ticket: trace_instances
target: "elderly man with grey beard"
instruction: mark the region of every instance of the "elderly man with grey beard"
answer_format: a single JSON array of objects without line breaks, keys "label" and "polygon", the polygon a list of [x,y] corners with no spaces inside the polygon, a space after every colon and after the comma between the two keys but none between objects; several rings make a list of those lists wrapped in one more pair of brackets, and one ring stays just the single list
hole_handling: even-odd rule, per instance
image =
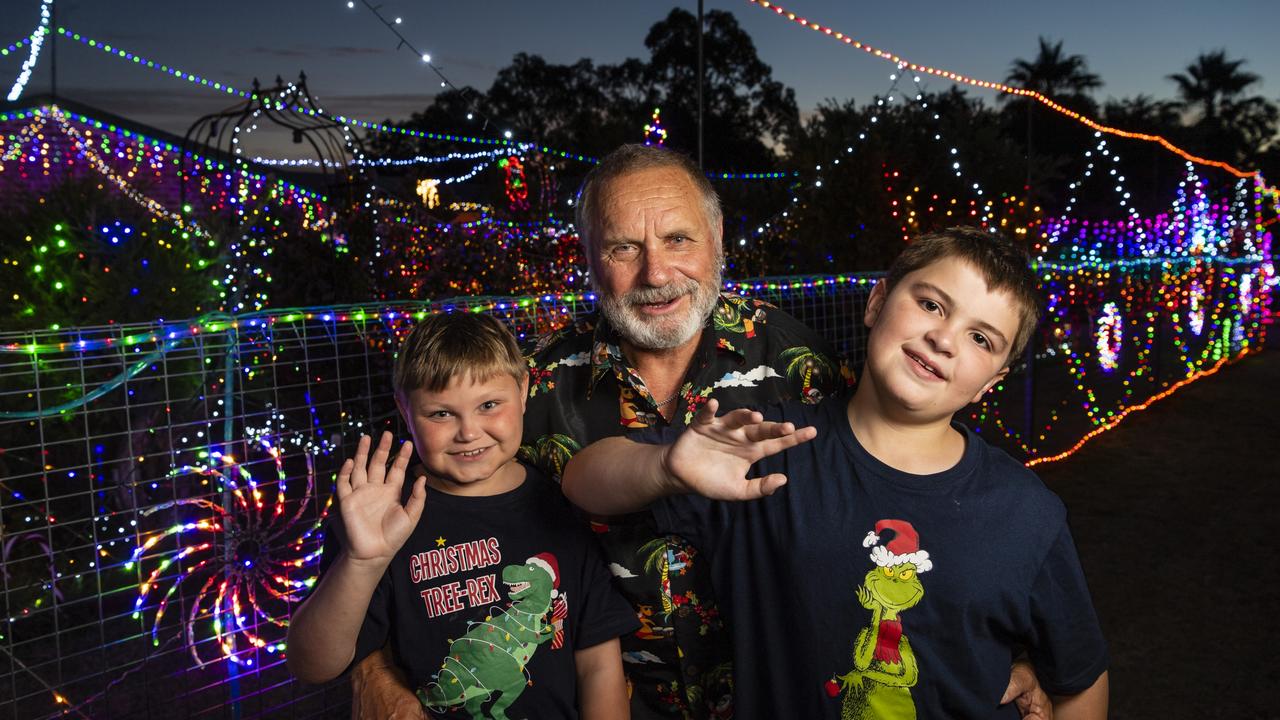
[{"label": "elderly man with grey beard", "polygon": [[[625,145],[606,156],[585,180],[577,203],[577,223],[599,308],[569,327],[540,338],[529,355],[531,373],[522,447],[526,458],[557,479],[570,456],[592,442],[639,428],[688,425],[698,408],[714,396],[723,410],[800,398],[810,403],[844,391],[848,377],[828,343],[793,317],[761,301],[721,292],[722,217],[719,199],[703,173],[685,156],[657,146]],[[621,638],[633,718],[732,718],[732,649],[711,589],[706,559],[679,537],[658,535],[650,514],[620,518],[598,518],[592,523],[620,588],[634,606],[643,626],[634,636]],[[385,717],[410,709],[408,690],[385,669],[386,660],[376,654],[365,660],[354,674],[357,716]],[[1029,669],[1018,667],[1010,686],[1024,712],[1049,705]]]}]

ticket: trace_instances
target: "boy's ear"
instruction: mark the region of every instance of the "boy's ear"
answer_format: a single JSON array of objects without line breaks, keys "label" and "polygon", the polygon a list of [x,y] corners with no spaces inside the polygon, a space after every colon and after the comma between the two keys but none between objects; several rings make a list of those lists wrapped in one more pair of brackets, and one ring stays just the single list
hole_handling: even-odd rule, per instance
[{"label": "boy's ear", "polygon": [[401,392],[397,391],[392,393],[393,394],[397,408],[404,422],[410,427],[412,427],[412,423],[410,415],[407,410],[407,403],[406,399]]},{"label": "boy's ear", "polygon": [[530,380],[529,373],[524,373],[520,378],[518,382],[520,394],[521,414],[523,415],[527,407],[528,391]]},{"label": "boy's ear", "polygon": [[993,386],[1001,381],[1007,376],[1011,368],[1007,366],[1002,369],[985,384],[975,395],[970,401],[970,403],[978,403],[982,398]]},{"label": "boy's ear", "polygon": [[884,304],[888,292],[885,279],[882,279],[877,282],[868,298],[867,304],[864,313],[864,325],[868,328],[873,327]]}]

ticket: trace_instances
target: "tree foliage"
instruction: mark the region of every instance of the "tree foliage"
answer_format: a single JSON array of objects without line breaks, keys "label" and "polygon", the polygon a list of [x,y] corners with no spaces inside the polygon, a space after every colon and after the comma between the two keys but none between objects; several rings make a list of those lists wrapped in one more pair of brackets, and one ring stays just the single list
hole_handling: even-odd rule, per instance
[{"label": "tree foliage", "polygon": [[1247,164],[1256,161],[1275,138],[1280,114],[1275,104],[1258,95],[1246,95],[1247,91],[1261,81],[1261,76],[1242,70],[1247,61],[1243,59],[1229,60],[1224,49],[1200,54],[1183,72],[1172,74],[1166,77],[1177,85],[1178,107],[1190,122],[1189,142],[1200,151],[1217,153],[1219,157],[1234,162]]}]

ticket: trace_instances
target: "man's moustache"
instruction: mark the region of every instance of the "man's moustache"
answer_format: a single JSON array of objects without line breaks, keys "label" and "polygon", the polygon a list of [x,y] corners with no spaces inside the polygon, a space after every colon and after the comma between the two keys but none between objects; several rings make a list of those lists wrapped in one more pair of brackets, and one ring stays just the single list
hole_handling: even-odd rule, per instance
[{"label": "man's moustache", "polygon": [[696,292],[698,288],[696,281],[690,280],[686,282],[674,282],[662,287],[638,289],[625,294],[624,300],[629,304],[646,304],[667,302]]}]

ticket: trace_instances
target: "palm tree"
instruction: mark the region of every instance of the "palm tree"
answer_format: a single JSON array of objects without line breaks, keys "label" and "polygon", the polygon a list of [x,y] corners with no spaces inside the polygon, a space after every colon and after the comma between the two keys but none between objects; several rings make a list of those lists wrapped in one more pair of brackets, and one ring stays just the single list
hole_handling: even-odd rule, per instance
[{"label": "palm tree", "polygon": [[[1097,108],[1087,93],[1103,85],[1101,78],[1088,70],[1087,62],[1083,56],[1076,54],[1066,55],[1063,51],[1063,41],[1053,42],[1041,35],[1037,54],[1033,60],[1014,59],[1005,82],[1040,94],[1059,103],[1089,114]],[[1054,161],[1052,149],[1042,163],[1046,170],[1038,174],[1033,171],[1033,108],[1036,103],[1032,99],[1019,97],[1010,109],[1021,107],[1026,116],[1027,148],[1027,185],[1034,190],[1039,183],[1033,183],[1033,176],[1051,174],[1047,169],[1061,163]],[[1000,96],[1003,101],[1014,97],[1008,93]]]},{"label": "palm tree", "polygon": [[1198,55],[1193,64],[1188,66],[1185,73],[1174,73],[1166,77],[1178,85],[1179,105],[1184,111],[1199,112],[1202,119],[1212,122],[1222,116],[1225,108],[1239,99],[1246,89],[1261,81],[1260,76],[1240,69],[1247,61],[1243,59],[1228,61],[1224,49]]},{"label": "palm tree", "polygon": [[1063,42],[1052,43],[1043,36],[1039,38],[1039,51],[1034,60],[1015,59],[1005,83],[1018,85],[1023,88],[1034,91],[1054,100],[1076,99],[1103,85],[1101,78],[1087,69],[1087,62],[1081,54],[1064,55],[1062,48]]},{"label": "palm tree", "polygon": [[801,399],[808,399],[811,389],[815,384],[830,376],[834,371],[834,367],[828,359],[806,346],[799,346],[785,349],[780,355],[780,359],[787,362],[786,376],[793,381],[800,380]]},{"label": "palm tree", "polygon": [[1248,61],[1228,59],[1224,49],[1200,54],[1184,73],[1170,74],[1167,78],[1177,84],[1179,100],[1177,105],[1187,119],[1195,118],[1191,129],[1206,151],[1234,162],[1249,161],[1274,139],[1280,112],[1274,104],[1260,96],[1245,96],[1246,91],[1262,80],[1259,75],[1240,69]]}]

